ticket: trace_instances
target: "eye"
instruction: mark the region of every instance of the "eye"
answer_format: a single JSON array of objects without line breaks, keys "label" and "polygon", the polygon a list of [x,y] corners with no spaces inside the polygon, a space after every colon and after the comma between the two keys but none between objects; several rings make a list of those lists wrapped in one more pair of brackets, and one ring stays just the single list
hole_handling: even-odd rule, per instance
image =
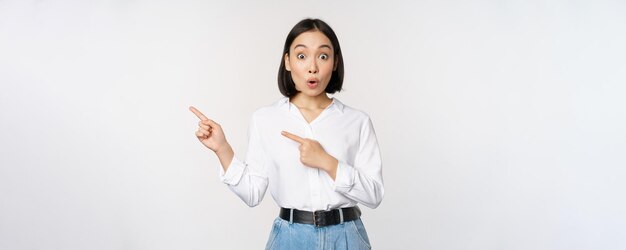
[{"label": "eye", "polygon": [[326,54],[321,54],[320,57],[320,59],[325,60],[329,58],[330,57]]},{"label": "eye", "polygon": [[305,57],[305,55],[301,53],[299,55],[298,53],[296,57],[299,59],[304,59]]}]

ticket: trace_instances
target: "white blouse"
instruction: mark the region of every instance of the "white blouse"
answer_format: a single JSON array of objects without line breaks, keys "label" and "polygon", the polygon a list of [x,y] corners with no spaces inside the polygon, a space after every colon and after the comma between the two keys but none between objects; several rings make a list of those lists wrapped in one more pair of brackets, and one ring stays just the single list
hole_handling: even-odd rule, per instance
[{"label": "white blouse", "polygon": [[[226,172],[220,166],[220,179],[250,207],[258,205],[262,200],[268,187],[276,203],[281,207],[310,211],[335,209],[353,206],[359,203],[371,208],[376,208],[382,200],[384,193],[381,158],[378,143],[372,123],[367,114],[343,104],[333,96],[332,102],[318,117],[309,124],[296,106],[291,103],[286,96],[271,105],[258,109],[252,116],[248,134],[249,144],[245,162],[238,159],[236,154]],[[300,160],[299,143],[280,135],[283,130],[302,137],[317,140],[328,153],[339,161],[335,181],[324,171],[304,165]]]}]

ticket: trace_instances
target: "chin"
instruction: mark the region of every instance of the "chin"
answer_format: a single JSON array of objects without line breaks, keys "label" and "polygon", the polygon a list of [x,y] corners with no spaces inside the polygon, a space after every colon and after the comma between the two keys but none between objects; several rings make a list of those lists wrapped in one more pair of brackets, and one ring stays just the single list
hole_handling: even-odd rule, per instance
[{"label": "chin", "polygon": [[301,91],[299,92],[307,96],[314,97],[318,96],[322,94],[325,94],[325,91],[321,90],[323,91],[313,90],[308,90],[304,91]]},{"label": "chin", "polygon": [[312,89],[305,88],[304,91],[300,88],[296,88],[299,92],[307,96],[312,96],[310,97],[318,96],[325,93],[325,86],[324,88],[320,88]]}]

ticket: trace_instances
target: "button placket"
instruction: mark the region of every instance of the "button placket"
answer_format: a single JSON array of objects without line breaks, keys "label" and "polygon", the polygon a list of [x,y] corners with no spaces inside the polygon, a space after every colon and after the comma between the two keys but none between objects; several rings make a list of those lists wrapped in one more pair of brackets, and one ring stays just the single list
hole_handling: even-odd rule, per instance
[{"label": "button placket", "polygon": [[[321,189],[319,175],[319,169],[311,167],[310,166],[308,171],[309,175],[309,180],[311,191],[311,202],[315,212],[317,210],[324,209],[321,200]],[[305,137],[314,140],[316,139],[313,128],[310,124],[306,124]]]}]

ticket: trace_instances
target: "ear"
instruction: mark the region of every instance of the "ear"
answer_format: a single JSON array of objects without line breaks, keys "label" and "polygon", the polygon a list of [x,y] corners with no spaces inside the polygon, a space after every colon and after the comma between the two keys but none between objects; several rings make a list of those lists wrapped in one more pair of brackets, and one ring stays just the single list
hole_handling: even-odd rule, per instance
[{"label": "ear", "polygon": [[285,67],[287,71],[291,71],[289,58],[289,54],[287,53],[285,53],[284,57]]},{"label": "ear", "polygon": [[334,62],[333,71],[336,71],[338,65],[338,61],[340,60],[336,59],[337,58],[335,55],[334,59],[335,58]]}]

